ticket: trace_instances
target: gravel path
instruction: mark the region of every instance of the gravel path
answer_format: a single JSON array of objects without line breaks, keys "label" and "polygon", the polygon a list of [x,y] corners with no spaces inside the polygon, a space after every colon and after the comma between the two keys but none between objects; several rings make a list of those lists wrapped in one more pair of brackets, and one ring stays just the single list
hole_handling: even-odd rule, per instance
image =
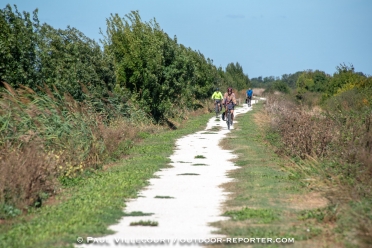
[{"label": "gravel path", "polygon": [[[115,231],[115,234],[91,240],[91,244],[83,247],[102,246],[116,246],[147,247],[156,245],[173,247],[182,246],[200,246],[200,242],[194,240],[205,240],[213,238],[225,238],[213,233],[217,230],[209,225],[209,223],[223,220],[221,206],[227,198],[228,194],[219,186],[232,180],[227,177],[227,172],[236,168],[230,160],[235,157],[230,151],[224,150],[217,144],[232,130],[227,130],[227,123],[214,117],[209,120],[205,130],[183,137],[176,142],[176,148],[171,158],[171,168],[163,169],[155,173],[155,177],[150,180],[150,184],[139,193],[140,197],[127,202],[126,213],[137,212],[154,213],[148,216],[135,216],[123,217],[118,224],[111,226],[110,229]],[[130,222],[147,221],[157,222],[159,226],[130,226]],[[245,105],[235,110],[235,117],[252,109]]]}]

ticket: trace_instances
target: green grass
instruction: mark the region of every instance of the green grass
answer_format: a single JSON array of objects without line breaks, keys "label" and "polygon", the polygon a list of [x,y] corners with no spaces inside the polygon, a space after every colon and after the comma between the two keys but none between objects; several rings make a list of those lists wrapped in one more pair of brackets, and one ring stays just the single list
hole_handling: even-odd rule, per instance
[{"label": "green grass", "polygon": [[258,223],[270,223],[274,221],[279,219],[279,217],[275,210],[271,209],[253,209],[245,207],[244,209],[238,210],[229,211],[225,212],[224,216],[229,216],[233,220],[239,221],[243,220],[252,219],[259,219]]},{"label": "green grass", "polygon": [[198,159],[202,159],[207,158],[205,156],[201,155],[196,155],[194,158]]},{"label": "green grass", "polygon": [[170,162],[169,157],[173,152],[175,140],[185,135],[205,129],[206,121],[213,115],[209,114],[190,119],[183,127],[176,130],[149,135],[141,144],[133,146],[128,152],[129,158],[121,161],[117,166],[111,167],[106,171],[97,171],[89,177],[79,181],[73,186],[66,188],[56,199],[57,203],[37,209],[29,214],[19,217],[9,224],[3,222],[0,226],[0,247],[73,247],[77,237],[95,236],[113,233],[106,227],[115,223],[124,215],[125,200],[136,197],[140,189],[147,185],[149,180],[155,172],[162,168],[166,168]]},{"label": "green grass", "polygon": [[179,176],[185,175],[189,175],[194,176],[195,175],[199,175],[201,174],[193,173],[184,173],[180,174],[176,174]]}]

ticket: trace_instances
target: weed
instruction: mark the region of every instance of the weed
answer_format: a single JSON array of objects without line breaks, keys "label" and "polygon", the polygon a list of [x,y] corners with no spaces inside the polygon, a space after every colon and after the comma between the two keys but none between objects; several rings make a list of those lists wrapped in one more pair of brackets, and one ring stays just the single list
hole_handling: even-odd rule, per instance
[{"label": "weed", "polygon": [[21,210],[18,209],[13,206],[4,204],[3,204],[1,205],[0,206],[0,219],[6,219],[15,217],[21,214],[22,213]]},{"label": "weed", "polygon": [[157,196],[159,195],[155,196],[154,198],[165,199],[174,199],[174,197],[168,196]]},{"label": "weed", "polygon": [[198,159],[202,159],[207,158],[205,156],[201,155],[196,155],[194,158]]},{"label": "weed", "polygon": [[176,174],[179,175],[191,175],[191,176],[195,175],[199,175],[201,174],[193,173],[183,173],[181,174]]},{"label": "weed", "polygon": [[244,208],[240,210],[228,211],[224,213],[224,216],[228,216],[232,218],[232,220],[239,221],[250,219],[257,219],[257,223],[270,223],[274,221],[279,219],[278,217],[278,213],[276,213],[271,209],[253,209],[245,207],[246,208]]},{"label": "weed", "polygon": [[158,226],[158,222],[154,221],[149,221],[151,220],[145,221],[141,221],[143,220],[136,222],[132,222],[131,221],[130,226]]},{"label": "weed", "polygon": [[154,214],[152,213],[144,213],[140,211],[133,211],[135,212],[126,213],[125,212],[123,216],[150,216]]}]

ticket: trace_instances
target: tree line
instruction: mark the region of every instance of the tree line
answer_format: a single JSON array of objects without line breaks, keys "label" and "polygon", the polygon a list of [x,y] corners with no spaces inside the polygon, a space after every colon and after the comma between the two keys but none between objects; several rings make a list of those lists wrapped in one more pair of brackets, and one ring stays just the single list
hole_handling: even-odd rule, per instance
[{"label": "tree line", "polygon": [[130,101],[135,102],[156,122],[175,116],[180,108],[194,109],[199,106],[198,101],[209,97],[217,86],[223,88],[231,86],[239,90],[250,87],[250,80],[239,63],[229,63],[225,69],[213,65],[212,60],[206,57],[200,52],[178,43],[177,37],[171,38],[161,28],[154,18],[148,22],[142,21],[138,11],[133,11],[121,18],[118,14],[112,15],[107,19],[107,30],[102,39],[103,48],[95,41],[87,37],[80,31],[69,26],[64,30],[55,28],[45,23],[40,25],[37,8],[32,14],[25,12],[21,12],[14,6],[7,5],[0,13],[0,82],[6,82],[14,88],[25,86],[41,94],[43,88],[47,87],[60,94],[68,94],[78,101],[94,101],[98,111],[102,110],[106,102],[125,102]]},{"label": "tree line", "polygon": [[252,86],[258,88],[265,88],[267,92],[279,91],[283,93],[288,93],[293,92],[299,100],[303,99],[306,95],[311,93],[320,95],[323,102],[324,101],[345,92],[349,93],[353,92],[357,92],[367,99],[371,99],[370,96],[372,85],[372,77],[367,75],[362,72],[357,72],[352,64],[348,65],[342,63],[336,67],[336,71],[331,75],[319,70],[311,70],[299,71],[292,74],[284,74],[280,77],[268,76],[270,77],[261,77],[251,78]]}]

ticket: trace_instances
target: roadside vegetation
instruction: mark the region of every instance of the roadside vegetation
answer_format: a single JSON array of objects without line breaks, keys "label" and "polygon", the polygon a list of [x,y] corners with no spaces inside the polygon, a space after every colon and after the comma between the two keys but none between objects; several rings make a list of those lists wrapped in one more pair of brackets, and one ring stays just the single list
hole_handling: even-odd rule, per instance
[{"label": "roadside vegetation", "polygon": [[[225,186],[236,194],[227,204],[226,215],[231,217],[230,221],[218,223],[224,234],[239,237],[251,237],[253,232],[256,236],[295,237],[296,242],[295,247],[370,247],[372,238],[371,194],[372,190],[372,137],[371,133],[372,107],[372,77],[354,71],[353,65],[341,64],[332,76],[320,71],[305,71],[296,75],[296,83],[292,89],[288,83],[288,90],[281,90],[272,83],[265,91],[267,99],[263,107],[255,105],[254,111],[241,118],[230,138],[228,145],[240,155],[235,164],[242,167],[235,172],[231,172],[231,176],[238,179],[238,183]],[[267,142],[267,147],[262,147],[263,142]],[[305,199],[306,205],[299,202]],[[251,79],[254,85],[256,79]]]}]

